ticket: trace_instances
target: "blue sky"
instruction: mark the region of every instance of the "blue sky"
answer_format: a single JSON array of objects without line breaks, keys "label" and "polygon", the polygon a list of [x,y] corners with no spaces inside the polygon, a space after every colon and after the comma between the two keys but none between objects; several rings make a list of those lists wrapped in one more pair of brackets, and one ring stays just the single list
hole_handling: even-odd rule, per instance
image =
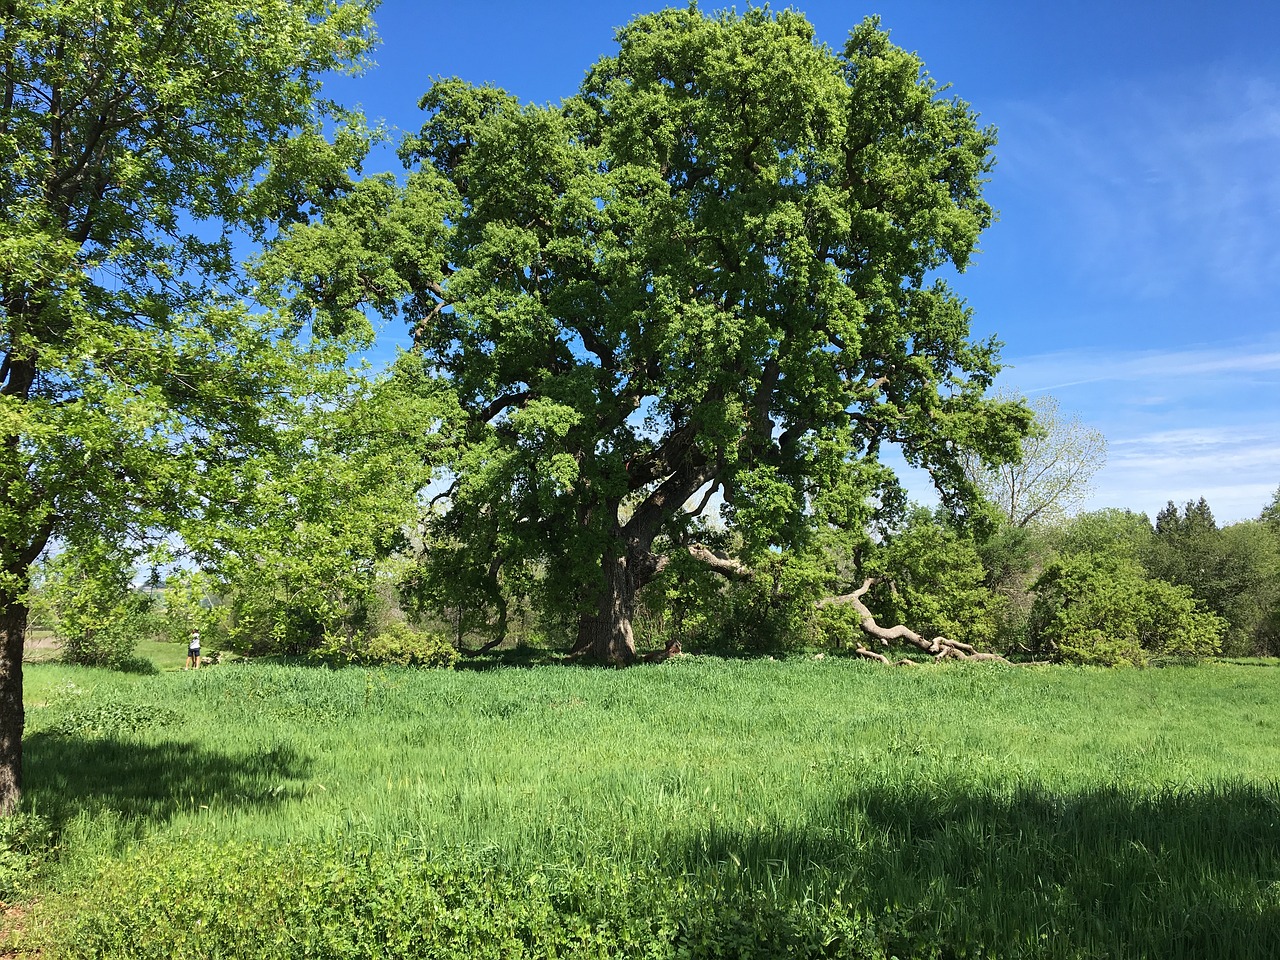
[{"label": "blue sky", "polygon": [[[1108,464],[1096,479],[1089,507],[1125,507],[1153,514],[1167,501],[1206,497],[1220,524],[1256,516],[1280,484],[1280,16],[1280,8],[1257,2],[926,2],[849,3],[814,0],[794,5],[813,21],[820,39],[837,49],[862,17],[878,12],[896,44],[919,52],[933,78],[947,83],[1001,133],[988,195],[1000,219],[980,240],[981,252],[955,286],[975,310],[974,335],[996,335],[1005,343],[1002,387],[1050,395],[1108,437]],[[377,17],[383,41],[375,69],[357,80],[333,83],[331,94],[402,131],[415,130],[422,120],[415,103],[437,74],[497,84],[525,101],[554,103],[574,92],[589,64],[612,49],[613,28],[665,4],[639,0],[436,3],[384,0]],[[408,341],[394,325],[383,332],[387,343]]]}]

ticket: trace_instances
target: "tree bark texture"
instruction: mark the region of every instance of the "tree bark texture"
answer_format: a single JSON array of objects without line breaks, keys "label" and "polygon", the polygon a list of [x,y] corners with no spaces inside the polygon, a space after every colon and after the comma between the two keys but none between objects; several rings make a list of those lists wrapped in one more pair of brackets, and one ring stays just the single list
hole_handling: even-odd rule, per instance
[{"label": "tree bark texture", "polygon": [[25,720],[22,689],[23,648],[29,608],[13,595],[0,595],[0,667],[0,816],[8,816],[16,811],[21,799],[22,777],[22,740]]},{"label": "tree bark texture", "polygon": [[600,594],[596,611],[581,615],[578,628],[578,637],[571,655],[607,664],[628,665],[636,660],[636,652],[632,623],[636,590],[638,586],[636,572],[628,556],[605,556],[602,566],[605,582]]}]

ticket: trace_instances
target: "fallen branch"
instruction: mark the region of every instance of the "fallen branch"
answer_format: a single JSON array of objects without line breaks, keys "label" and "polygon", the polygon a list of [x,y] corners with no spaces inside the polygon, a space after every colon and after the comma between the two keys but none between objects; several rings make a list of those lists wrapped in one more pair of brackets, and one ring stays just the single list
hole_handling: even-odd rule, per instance
[{"label": "fallen branch", "polygon": [[650,652],[643,655],[640,660],[646,663],[656,663],[663,662],[672,657],[682,655],[682,645],[680,640],[676,639],[669,642],[664,649]]},{"label": "fallen branch", "polygon": [[[861,600],[876,582],[875,578],[867,578],[859,588],[850,593],[826,598],[818,602],[819,607],[840,604],[851,605],[858,615],[861,629],[886,647],[896,642],[905,642],[933,655],[935,659],[994,660],[1005,662],[1004,658],[994,654],[979,653],[971,645],[941,636],[928,640],[904,625],[885,627],[880,626],[871,612]],[[856,651],[859,655],[889,664],[889,658],[860,646]]]}]

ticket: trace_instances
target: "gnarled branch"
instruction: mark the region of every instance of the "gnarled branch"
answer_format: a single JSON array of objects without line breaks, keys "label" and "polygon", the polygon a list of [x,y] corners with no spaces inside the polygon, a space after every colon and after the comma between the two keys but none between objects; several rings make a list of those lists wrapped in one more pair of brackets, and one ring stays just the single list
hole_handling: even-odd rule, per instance
[{"label": "gnarled branch", "polygon": [[[941,636],[929,640],[902,624],[883,628],[861,600],[876,582],[875,578],[867,578],[859,588],[847,594],[825,598],[817,603],[819,607],[838,604],[848,604],[858,613],[861,630],[887,647],[895,642],[904,642],[933,655],[939,660],[948,658],[982,660],[1004,660],[999,655],[979,653],[971,645]],[[888,662],[882,655],[871,656],[872,651],[858,648],[859,655]]]},{"label": "gnarled branch", "polygon": [[692,558],[698,561],[713,571],[727,578],[741,580],[748,580],[753,578],[754,572],[744,564],[722,552],[716,551],[700,543],[686,544],[685,549]]}]

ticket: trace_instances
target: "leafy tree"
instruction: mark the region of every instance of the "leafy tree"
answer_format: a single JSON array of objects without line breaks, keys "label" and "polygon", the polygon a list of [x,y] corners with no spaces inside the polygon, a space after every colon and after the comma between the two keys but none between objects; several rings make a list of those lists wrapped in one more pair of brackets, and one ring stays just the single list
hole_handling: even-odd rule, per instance
[{"label": "leafy tree", "polygon": [[1156,518],[1155,533],[1144,560],[1153,575],[1188,588],[1211,609],[1230,623],[1227,649],[1236,654],[1261,653],[1273,648],[1280,625],[1280,540],[1265,521],[1247,521],[1219,529],[1205,498],[1187,502],[1180,510],[1170,501]]},{"label": "leafy tree", "polygon": [[1057,551],[1070,557],[1084,553],[1111,553],[1144,563],[1150,552],[1153,535],[1151,522],[1145,514],[1117,508],[1106,508],[1080,514],[1053,528],[1051,542]]},{"label": "leafy tree", "polygon": [[1280,487],[1278,487],[1270,502],[1262,511],[1259,517],[1261,521],[1279,532],[1280,532]]},{"label": "leafy tree", "polygon": [[40,620],[53,629],[60,643],[63,659],[69,662],[94,666],[117,666],[131,659],[141,634],[149,630],[148,615],[152,605],[150,596],[133,588],[132,556],[100,543],[83,545],[73,551],[64,551],[41,564],[34,594],[37,598]]},{"label": "leafy tree", "polygon": [[158,637],[166,642],[187,645],[192,629],[199,629],[202,639],[202,649],[217,650],[227,647],[229,611],[219,594],[219,584],[205,572],[183,567],[165,578],[162,601],[156,604],[154,623]]},{"label": "leafy tree", "polygon": [[1187,589],[1149,578],[1139,562],[1121,552],[1083,552],[1056,558],[1047,565],[1033,587],[1037,598],[1031,612],[1031,635],[1037,650],[1067,662],[1101,665],[1145,665],[1153,655],[1176,656],[1202,656],[1219,652],[1226,621],[1203,608]]},{"label": "leafy tree", "polygon": [[1089,492],[1089,481],[1106,463],[1106,441],[1100,432],[1086,426],[1077,415],[1067,420],[1061,414],[1058,401],[1049,395],[1041,395],[1027,401],[1036,416],[1031,432],[1022,442],[1021,455],[1017,460],[995,464],[987,464],[976,451],[965,454],[964,465],[966,475],[1009,523],[1017,527],[1059,519],[1081,504]]},{"label": "leafy tree", "polygon": [[324,0],[4,0],[0,51],[0,543],[0,810],[11,811],[19,798],[22,730],[21,653],[31,566],[48,544],[127,543],[204,511],[206,479],[229,471],[246,444],[265,443],[300,391],[299,371],[307,362],[337,363],[320,338],[291,341],[297,322],[246,308],[241,298],[255,293],[233,256],[237,235],[267,241],[276,222],[299,220],[343,190],[366,139],[358,128],[343,131],[330,146],[321,130],[337,113],[318,97],[324,72],[358,67],[372,40],[369,2]]},{"label": "leafy tree", "polygon": [[406,562],[410,535],[419,518],[418,492],[428,483],[438,437],[421,432],[421,423],[440,414],[412,390],[412,371],[395,379],[385,375],[371,382],[356,380],[335,404],[309,409],[279,429],[274,450],[260,453],[238,472],[253,483],[221,499],[226,505],[187,534],[187,544],[227,605],[228,643],[244,651],[302,653],[315,649],[325,638],[340,635],[350,640],[367,632],[382,587],[398,580],[397,568]]},{"label": "leafy tree", "polygon": [[[960,467],[959,451],[975,448],[992,463],[1014,454],[1030,415],[1018,402],[983,398],[997,369],[995,342],[969,342],[969,311],[939,276],[944,267],[964,270],[992,211],[981,195],[995,135],[924,73],[920,59],[894,46],[873,18],[854,29],[841,55],[816,43],[811,25],[795,11],[706,15],[694,8],[642,16],[618,32],[618,51],[592,66],[579,93],[558,107],[523,105],[502,90],[440,80],[422,98],[427,122],[401,149],[412,171],[394,204],[389,182],[371,183],[368,197],[339,207],[335,219],[356,229],[350,237],[327,226],[294,230],[291,241],[327,253],[331,266],[296,275],[297,310],[323,318],[363,305],[404,312],[413,325],[416,356],[458,399],[451,487],[430,521],[428,561],[466,591],[538,570],[546,611],[576,626],[575,651],[604,661],[627,662],[636,656],[632,622],[638,592],[679,555],[732,578],[807,544],[827,524],[859,532],[904,501],[896,480],[878,459],[884,445],[896,444],[912,464],[929,469],[948,506],[961,511],[971,490]],[[695,508],[717,492],[740,550],[731,556],[700,541]]]},{"label": "leafy tree", "polygon": [[1220,612],[1227,620],[1230,626],[1226,648],[1228,652],[1243,655],[1263,654],[1280,655],[1280,533],[1257,521],[1245,521],[1222,528],[1219,533],[1221,545],[1221,562],[1215,574],[1215,595],[1221,604]]}]

